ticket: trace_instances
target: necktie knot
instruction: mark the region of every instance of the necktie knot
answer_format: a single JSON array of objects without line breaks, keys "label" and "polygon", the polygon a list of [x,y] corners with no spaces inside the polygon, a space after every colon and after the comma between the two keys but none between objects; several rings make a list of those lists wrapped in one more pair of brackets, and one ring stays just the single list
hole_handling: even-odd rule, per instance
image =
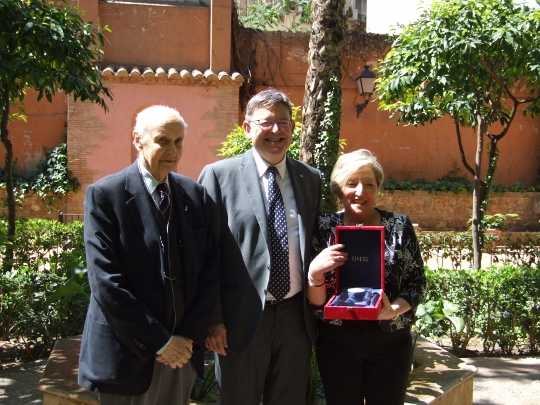
[{"label": "necktie knot", "polygon": [[266,171],[266,174],[269,181],[273,181],[277,179],[279,173],[277,168],[274,166],[269,166]]},{"label": "necktie knot", "polygon": [[158,198],[158,207],[160,211],[164,218],[168,218],[169,215],[170,203],[169,189],[166,183],[159,183],[156,189],[157,194]]}]

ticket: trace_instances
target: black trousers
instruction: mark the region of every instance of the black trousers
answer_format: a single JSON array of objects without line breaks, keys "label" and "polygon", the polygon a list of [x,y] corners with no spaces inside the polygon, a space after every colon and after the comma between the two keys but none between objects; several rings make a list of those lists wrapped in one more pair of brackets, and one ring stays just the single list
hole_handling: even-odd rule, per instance
[{"label": "black trousers", "polygon": [[220,405],[257,405],[261,403],[265,405],[306,405],[310,372],[310,358],[312,346],[306,331],[304,317],[303,296],[300,292],[295,297],[276,305],[266,305],[264,312],[253,339],[243,352],[230,352],[225,356],[219,356],[216,365],[216,374],[220,388]]},{"label": "black trousers", "polygon": [[409,329],[388,332],[381,330],[377,322],[371,321],[350,321],[341,326],[335,326],[324,322],[320,322],[320,332],[317,344],[317,359],[328,405],[403,405],[405,393],[412,362],[412,338]]}]

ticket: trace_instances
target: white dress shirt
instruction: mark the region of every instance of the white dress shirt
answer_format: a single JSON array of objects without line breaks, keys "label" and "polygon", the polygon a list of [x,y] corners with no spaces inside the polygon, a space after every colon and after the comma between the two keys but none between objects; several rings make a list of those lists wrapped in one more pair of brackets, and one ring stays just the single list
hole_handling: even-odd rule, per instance
[{"label": "white dress shirt", "polygon": [[[278,171],[279,175],[277,179],[278,185],[283,199],[286,215],[289,252],[290,289],[288,294],[283,298],[289,298],[299,293],[302,289],[302,260],[300,252],[298,215],[294,192],[286,164],[285,158],[275,166]],[[260,183],[263,191],[266,210],[268,215],[268,180],[265,174],[270,164],[263,159],[254,147],[252,150],[258,173]],[[275,298],[267,291],[266,300],[272,300]]]}]

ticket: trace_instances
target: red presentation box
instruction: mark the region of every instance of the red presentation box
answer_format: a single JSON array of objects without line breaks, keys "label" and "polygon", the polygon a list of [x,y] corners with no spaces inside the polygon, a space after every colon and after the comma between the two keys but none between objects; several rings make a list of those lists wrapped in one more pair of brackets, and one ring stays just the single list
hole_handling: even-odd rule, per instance
[{"label": "red presentation box", "polygon": [[345,245],[345,249],[348,254],[348,260],[344,265],[336,270],[336,292],[325,305],[323,314],[325,319],[364,320],[376,320],[382,306],[382,297],[384,290],[384,226],[336,226],[336,243]]}]

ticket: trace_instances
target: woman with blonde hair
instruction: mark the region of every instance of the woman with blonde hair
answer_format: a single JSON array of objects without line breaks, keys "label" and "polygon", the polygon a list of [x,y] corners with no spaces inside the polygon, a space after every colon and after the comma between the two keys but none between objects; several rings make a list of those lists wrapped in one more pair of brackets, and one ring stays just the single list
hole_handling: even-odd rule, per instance
[{"label": "woman with blonde hair", "polygon": [[411,222],[406,215],[385,211],[376,207],[384,178],[382,166],[371,152],[364,148],[340,156],[331,175],[331,190],[342,210],[336,213],[321,215],[319,223],[319,253],[311,263],[308,276],[308,299],[314,306],[321,308],[335,292],[334,271],[344,264],[347,258],[343,245],[335,244],[335,225],[375,225],[384,226],[385,251],[384,255],[385,265],[383,305],[377,321],[323,320],[320,308],[317,312],[320,316],[320,332],[317,344],[317,358],[328,405],[360,404],[371,405],[403,405],[408,377],[412,361],[412,341],[410,329],[414,321],[414,314],[425,286],[423,264],[418,244]]}]

